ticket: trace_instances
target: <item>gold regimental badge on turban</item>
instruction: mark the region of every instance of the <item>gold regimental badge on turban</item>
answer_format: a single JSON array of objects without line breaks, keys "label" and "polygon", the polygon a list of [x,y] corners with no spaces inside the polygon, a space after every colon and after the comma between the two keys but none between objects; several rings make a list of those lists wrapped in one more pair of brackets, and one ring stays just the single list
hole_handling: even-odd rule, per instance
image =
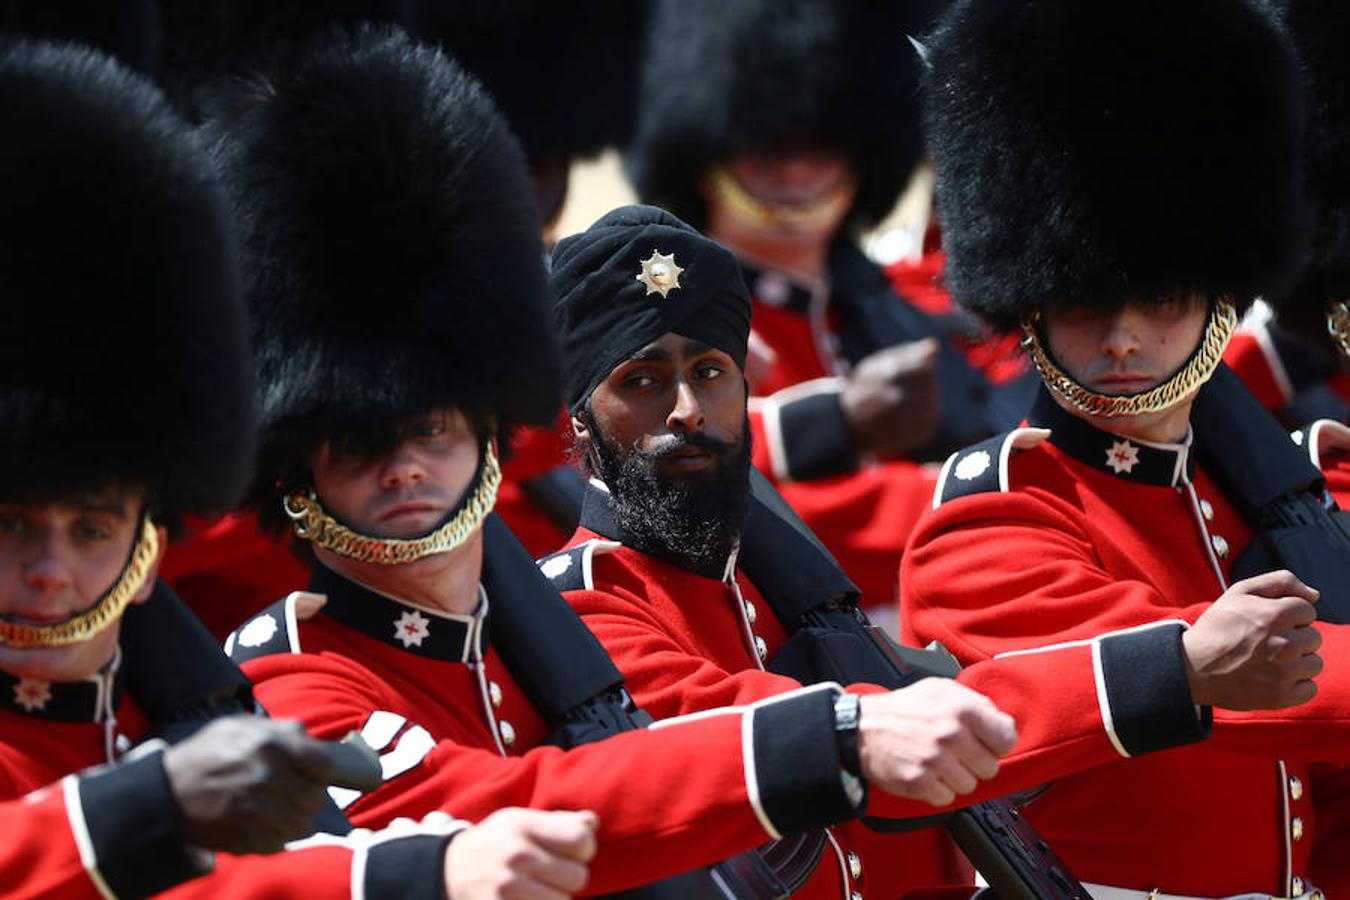
[{"label": "gold regimental badge on turban", "polygon": [[641,262],[641,271],[635,278],[646,286],[646,296],[658,292],[664,300],[670,291],[681,287],[679,279],[684,269],[676,264],[673,254],[665,255],[654,249],[651,256]]}]

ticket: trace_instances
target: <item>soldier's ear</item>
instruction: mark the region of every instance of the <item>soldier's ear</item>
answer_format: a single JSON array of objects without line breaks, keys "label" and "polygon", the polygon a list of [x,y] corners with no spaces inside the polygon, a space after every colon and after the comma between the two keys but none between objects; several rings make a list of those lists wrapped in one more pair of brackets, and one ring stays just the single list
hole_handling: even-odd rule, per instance
[{"label": "soldier's ear", "polygon": [[590,438],[590,433],[589,429],[583,420],[575,415],[571,415],[570,420],[573,436],[579,442],[585,441],[589,442]]}]

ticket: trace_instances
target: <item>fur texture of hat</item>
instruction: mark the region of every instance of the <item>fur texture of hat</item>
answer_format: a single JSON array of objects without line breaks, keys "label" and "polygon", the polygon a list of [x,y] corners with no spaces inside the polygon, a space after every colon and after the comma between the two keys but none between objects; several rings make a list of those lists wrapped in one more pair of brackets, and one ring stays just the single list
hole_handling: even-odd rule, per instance
[{"label": "fur texture of hat", "polygon": [[12,499],[49,501],[112,485],[146,488],[152,508],[160,518],[223,511],[238,499],[252,469],[254,432],[252,373],[225,199],[208,159],[156,88],[102,54],[84,48],[20,42],[0,59],[0,301],[0,495]]},{"label": "fur texture of hat", "polygon": [[855,224],[874,224],[892,210],[921,152],[918,103],[919,59],[908,38],[924,25],[932,2],[840,2],[829,0],[658,0],[649,22],[635,140],[628,154],[628,168],[643,202],[661,206],[701,229],[707,220],[699,183],[708,169],[739,153],[811,147],[844,151],[861,182],[850,217]]},{"label": "fur texture of hat", "polygon": [[16,0],[0,0],[0,33],[44,40],[55,43],[72,42],[94,48],[115,57],[118,61],[142,74],[155,77],[161,68],[162,36],[160,9],[154,0]]},{"label": "fur texture of hat", "polygon": [[1055,304],[1115,306],[1129,300],[1152,301],[1182,294],[1231,295],[1240,308],[1287,283],[1296,267],[1308,226],[1299,175],[1301,112],[1297,65],[1290,43],[1271,15],[1252,0],[1019,0],[956,0],[927,42],[932,66],[925,85],[927,134],[937,173],[938,206],[947,258],[947,285],[960,303],[999,325],[1013,326],[1032,310]]},{"label": "fur texture of hat", "polygon": [[631,139],[646,3],[633,0],[585,0],[563,3],[552,0],[446,0],[428,5],[427,29],[484,86],[519,137],[530,162],[592,155],[609,146],[621,145]]},{"label": "fur texture of hat", "polygon": [[552,424],[561,395],[561,365],[531,191],[521,151],[504,121],[475,81],[441,52],[417,45],[396,30],[361,29],[355,36],[339,36],[317,47],[283,80],[258,86],[250,103],[210,126],[213,149],[231,191],[241,236],[245,293],[252,316],[264,431],[263,479],[297,465],[321,441],[350,433],[363,422],[379,428],[447,406],[506,424]]},{"label": "fur texture of hat", "polygon": [[1303,325],[1313,334],[1325,335],[1325,304],[1350,298],[1350,5],[1332,0],[1278,0],[1277,6],[1303,61],[1309,100],[1309,116],[1305,148],[1306,182],[1315,217],[1310,258],[1295,289],[1283,295],[1269,297],[1286,324]]}]

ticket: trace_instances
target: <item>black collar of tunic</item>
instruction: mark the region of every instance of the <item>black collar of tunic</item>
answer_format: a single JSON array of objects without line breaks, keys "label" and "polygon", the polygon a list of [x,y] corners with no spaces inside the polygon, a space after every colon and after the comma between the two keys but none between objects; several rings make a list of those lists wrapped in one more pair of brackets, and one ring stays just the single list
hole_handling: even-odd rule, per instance
[{"label": "black collar of tunic", "polygon": [[[15,677],[5,672],[0,672],[0,707],[15,713],[47,720],[77,723],[95,723],[103,721],[117,710],[123,697],[123,680],[119,657],[109,664],[109,668],[86,680],[74,682],[53,682]],[[104,697],[109,690],[112,696]]]},{"label": "black collar of tunic", "polygon": [[373,639],[418,656],[442,661],[467,663],[480,661],[488,642],[487,604],[485,595],[473,615],[458,615],[430,610],[391,598],[336,573],[320,563],[314,566],[307,590],[328,598],[320,613]]},{"label": "black collar of tunic", "polygon": [[1184,442],[1174,444],[1155,443],[1128,438],[1098,429],[1088,422],[1062,408],[1043,385],[1028,416],[1028,425],[1052,430],[1049,442],[1070,456],[1091,467],[1120,479],[1141,484],[1175,487],[1193,480],[1195,465],[1192,449],[1193,433],[1189,428]]}]

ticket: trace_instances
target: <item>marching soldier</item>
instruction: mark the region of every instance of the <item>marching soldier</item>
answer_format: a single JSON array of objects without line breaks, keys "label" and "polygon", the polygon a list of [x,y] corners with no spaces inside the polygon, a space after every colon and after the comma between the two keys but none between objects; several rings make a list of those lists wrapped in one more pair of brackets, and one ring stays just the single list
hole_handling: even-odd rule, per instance
[{"label": "marching soldier", "polygon": [[[926,100],[951,289],[959,302],[1005,328],[1018,328],[1045,385],[1023,427],[952,455],[945,466],[932,512],[919,523],[901,571],[902,621],[910,640],[941,639],[966,663],[1053,643],[1081,641],[1104,627],[1150,627],[1161,621],[1204,622],[1225,605],[1239,614],[1282,619],[1282,639],[1267,650],[1295,685],[1323,668],[1313,652],[1322,642],[1327,666],[1317,699],[1289,716],[1282,740],[1232,743],[1254,720],[1216,711],[1216,736],[1209,744],[1061,779],[1025,812],[1097,897],[1317,895],[1308,874],[1316,830],[1309,762],[1346,759],[1343,739],[1322,730],[1347,704],[1342,627],[1311,625],[1307,605],[1318,593],[1288,571],[1246,570],[1265,523],[1249,513],[1247,492],[1290,444],[1220,360],[1239,315],[1257,295],[1279,295],[1296,269],[1305,219],[1301,193],[1299,76],[1293,52],[1266,10],[1245,0],[1087,4],[1049,0],[1019,4],[963,0],[952,7],[931,40]],[[1212,655],[1191,629],[1182,640],[1203,659]],[[1252,433],[1273,425],[1273,439]]]},{"label": "marching soldier", "polygon": [[[796,539],[791,528],[774,535],[778,543],[763,548],[761,500],[749,490],[745,381],[750,301],[731,253],[668,214],[646,206],[612,211],[585,232],[559,243],[552,272],[558,320],[568,366],[567,397],[580,447],[595,479],[583,505],[582,524],[566,550],[540,563],[619,664],[638,703],[659,718],[756,701],[801,688],[803,673],[782,668],[798,639],[780,613],[799,584],[823,582],[799,554],[834,562],[817,545]],[[1018,722],[1019,744],[978,794],[1003,793],[1095,766],[1202,739],[1209,732],[1194,704],[1248,708],[1297,704],[1313,693],[1284,663],[1267,663],[1261,654],[1288,626],[1254,620],[1245,624],[1226,607],[1186,635],[1177,621],[1117,632],[1107,622],[1082,640],[981,663],[960,674],[960,682],[988,695]],[[932,863],[912,844],[853,823],[835,830],[848,889],[869,896],[895,896],[926,884]],[[924,747],[946,761],[934,800],[945,803],[974,784],[967,766],[978,769],[976,749],[942,739],[945,724],[934,708],[925,713]],[[858,730],[865,765],[874,736],[892,727],[894,711],[873,710],[875,686],[860,684]],[[1236,665],[1221,679],[1198,647],[1262,648],[1225,657]],[[1311,605],[1300,599],[1270,604],[1296,621],[1312,619]],[[886,804],[876,797],[868,815],[884,817]],[[1262,722],[1260,740],[1282,732]]]},{"label": "marching soldier", "polygon": [[5,203],[0,218],[0,397],[0,746],[0,820],[7,826],[0,875],[6,895],[76,897],[143,896],[185,883],[179,893],[206,897],[344,897],[374,891],[408,897],[491,896],[484,884],[513,877],[535,884],[511,859],[527,843],[535,856],[583,870],[593,822],[541,820],[522,810],[446,842],[465,824],[449,821],[349,839],[325,836],[313,848],[269,856],[231,856],[278,851],[286,840],[306,835],[334,769],[329,753],[294,724],[239,717],[223,719],[161,753],[151,744],[126,752],[154,726],[144,695],[130,696],[131,670],[153,669],[162,682],[194,677],[198,661],[174,657],[189,647],[124,645],[124,614],[138,605],[148,614],[167,528],[185,514],[215,512],[235,500],[248,477],[253,440],[252,381],[225,203],[208,161],[153,87],[95,51],[20,42],[0,54],[0,118],[6,138],[0,157]]}]

